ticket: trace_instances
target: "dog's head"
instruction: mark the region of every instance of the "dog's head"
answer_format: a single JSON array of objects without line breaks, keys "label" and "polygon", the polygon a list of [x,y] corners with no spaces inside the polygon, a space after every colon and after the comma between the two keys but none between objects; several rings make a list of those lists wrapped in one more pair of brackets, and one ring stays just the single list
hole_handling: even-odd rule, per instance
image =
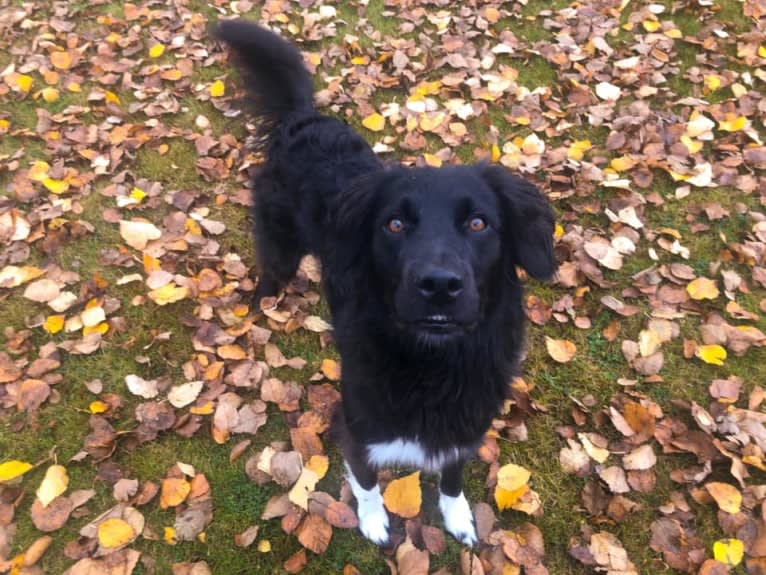
[{"label": "dog's head", "polygon": [[364,249],[375,278],[375,287],[393,323],[402,334],[434,346],[450,341],[474,329],[493,305],[498,305],[503,282],[516,281],[516,265],[533,277],[547,280],[556,268],[552,242],[554,215],[548,203],[535,186],[497,166],[476,165],[439,168],[396,169],[362,178],[342,199],[337,215],[338,225],[344,229],[346,237],[368,247]]}]

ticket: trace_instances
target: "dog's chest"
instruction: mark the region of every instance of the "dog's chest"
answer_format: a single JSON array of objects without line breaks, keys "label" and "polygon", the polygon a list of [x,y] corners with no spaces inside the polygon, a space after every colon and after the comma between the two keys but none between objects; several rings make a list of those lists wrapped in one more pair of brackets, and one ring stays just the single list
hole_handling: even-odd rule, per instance
[{"label": "dog's chest", "polygon": [[436,450],[428,450],[420,441],[398,438],[390,441],[372,443],[367,446],[367,458],[370,465],[379,468],[401,465],[413,467],[429,471],[439,471],[446,466],[459,460],[471,457],[474,453],[474,449],[462,447],[446,447]]}]

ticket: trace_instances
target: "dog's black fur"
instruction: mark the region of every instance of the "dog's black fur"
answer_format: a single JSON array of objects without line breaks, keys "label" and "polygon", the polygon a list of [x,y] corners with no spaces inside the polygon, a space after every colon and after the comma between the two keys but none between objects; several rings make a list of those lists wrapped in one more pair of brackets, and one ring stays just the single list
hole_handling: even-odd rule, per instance
[{"label": "dog's black fur", "polygon": [[224,21],[218,27],[217,35],[231,46],[260,120],[259,140],[266,154],[266,163],[253,182],[256,245],[260,278],[255,299],[275,295],[293,276],[303,254],[315,253],[322,263],[324,287],[333,320],[335,337],[342,360],[342,410],[336,423],[343,453],[358,483],[366,491],[376,484],[375,465],[368,456],[368,446],[398,439],[417,441],[428,457],[456,453],[456,457],[441,458],[442,493],[461,497],[463,461],[473,455],[507,395],[509,381],[517,369],[523,336],[522,289],[515,267],[544,280],[556,271],[552,240],[554,216],[547,202],[533,185],[498,166],[481,165],[434,168],[384,168],[366,142],[343,122],[318,113],[313,107],[311,80],[296,49],[271,32],[245,21]]}]

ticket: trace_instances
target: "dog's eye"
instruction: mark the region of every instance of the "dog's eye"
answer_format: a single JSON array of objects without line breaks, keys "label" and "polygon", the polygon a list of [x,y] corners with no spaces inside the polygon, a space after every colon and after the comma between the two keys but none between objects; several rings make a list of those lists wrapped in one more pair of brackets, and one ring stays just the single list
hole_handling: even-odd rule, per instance
[{"label": "dog's eye", "polygon": [[473,217],[469,222],[469,227],[470,231],[475,232],[480,232],[486,229],[487,225],[486,221],[481,217]]},{"label": "dog's eye", "polygon": [[405,227],[404,223],[400,219],[396,218],[391,218],[386,225],[387,230],[392,233],[399,233],[403,231]]}]

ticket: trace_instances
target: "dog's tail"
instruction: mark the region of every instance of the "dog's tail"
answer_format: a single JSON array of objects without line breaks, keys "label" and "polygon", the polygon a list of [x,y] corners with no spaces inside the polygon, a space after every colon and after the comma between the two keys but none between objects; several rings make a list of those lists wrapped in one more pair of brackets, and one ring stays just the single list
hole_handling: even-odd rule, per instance
[{"label": "dog's tail", "polygon": [[243,20],[225,20],[218,23],[215,34],[232,48],[239,69],[250,97],[253,101],[255,114],[262,120],[261,133],[267,134],[290,113],[313,109],[313,92],[312,79],[304,65],[300,52],[292,45],[276,34],[251,22]]}]

